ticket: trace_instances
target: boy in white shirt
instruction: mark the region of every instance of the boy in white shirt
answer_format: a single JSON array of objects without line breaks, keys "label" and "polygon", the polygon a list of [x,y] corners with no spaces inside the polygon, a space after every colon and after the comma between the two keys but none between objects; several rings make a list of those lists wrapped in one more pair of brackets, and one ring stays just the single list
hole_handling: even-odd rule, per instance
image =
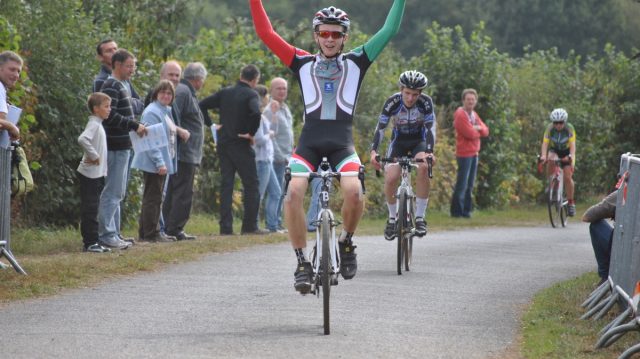
[{"label": "boy in white shirt", "polygon": [[103,93],[95,92],[88,97],[87,105],[91,113],[85,129],[78,138],[78,142],[83,149],[83,157],[77,169],[79,173],[81,201],[81,231],[84,246],[83,251],[97,253],[110,252],[110,249],[102,246],[98,243],[98,212],[100,197],[104,185],[104,181],[107,174],[107,146],[105,130],[102,125],[102,121],[108,118],[111,108],[111,98]]}]

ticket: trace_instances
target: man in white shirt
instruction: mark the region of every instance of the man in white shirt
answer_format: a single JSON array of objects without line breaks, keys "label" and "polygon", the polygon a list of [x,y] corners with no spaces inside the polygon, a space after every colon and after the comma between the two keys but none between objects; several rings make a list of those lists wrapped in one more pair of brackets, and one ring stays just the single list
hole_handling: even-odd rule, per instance
[{"label": "man in white shirt", "polygon": [[[271,106],[266,107],[264,113],[266,117],[272,119],[271,129],[275,132],[272,139],[274,150],[274,154],[273,165],[280,188],[283,188],[284,174],[286,168],[293,151],[293,121],[291,112],[285,102],[288,94],[288,85],[286,79],[279,77],[271,79],[270,88],[270,93],[272,100],[278,102],[278,109],[275,114],[271,113]],[[278,230],[283,231],[282,220],[282,200],[280,199],[278,206],[277,219],[278,217]]]},{"label": "man in white shirt", "polygon": [[5,51],[0,54],[0,136],[7,136],[12,140],[18,140],[20,135],[18,127],[8,120],[8,112],[7,89],[12,88],[18,80],[22,68],[23,62],[22,57],[11,51]]}]

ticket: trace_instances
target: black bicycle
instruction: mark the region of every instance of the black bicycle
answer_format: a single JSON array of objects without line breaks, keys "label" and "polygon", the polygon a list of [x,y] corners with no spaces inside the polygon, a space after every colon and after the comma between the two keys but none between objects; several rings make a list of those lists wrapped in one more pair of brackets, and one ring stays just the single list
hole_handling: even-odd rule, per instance
[{"label": "black bicycle", "polygon": [[310,179],[321,178],[322,182],[319,197],[321,207],[317,219],[314,223],[316,227],[316,241],[311,256],[311,262],[313,273],[311,293],[320,295],[319,287],[322,287],[323,301],[324,335],[330,334],[330,298],[331,286],[338,285],[338,275],[340,271],[339,245],[336,235],[336,228],[341,222],[336,220],[329,206],[331,180],[335,178],[339,181],[343,177],[359,177],[364,195],[365,191],[364,178],[364,167],[360,166],[359,171],[343,172],[333,172],[327,158],[324,157],[317,171],[308,173],[292,173],[288,166],[285,171],[285,187],[283,193],[287,192],[289,183],[292,177],[302,177]]},{"label": "black bicycle", "polygon": [[[413,238],[415,235],[415,195],[411,183],[411,170],[418,167],[417,163],[425,162],[425,160],[412,158],[407,156],[403,156],[399,158],[381,158],[377,155],[376,160],[381,163],[383,167],[387,164],[392,165],[399,165],[401,168],[401,181],[396,192],[397,204],[396,226],[397,248],[397,271],[398,275],[402,275],[403,265],[405,271],[410,271],[412,256]],[[432,157],[427,157],[426,160],[428,167],[428,176],[432,179],[432,167],[433,161]]]}]

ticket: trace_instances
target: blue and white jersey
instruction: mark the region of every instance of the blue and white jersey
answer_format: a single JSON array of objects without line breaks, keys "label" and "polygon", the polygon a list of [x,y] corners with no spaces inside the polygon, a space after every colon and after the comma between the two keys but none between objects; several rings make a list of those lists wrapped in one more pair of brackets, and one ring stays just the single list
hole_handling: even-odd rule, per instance
[{"label": "blue and white jersey", "polygon": [[379,146],[383,139],[386,128],[391,124],[392,128],[392,133],[390,146],[397,140],[415,140],[420,139],[426,142],[426,153],[433,153],[436,135],[436,120],[434,107],[432,99],[425,94],[421,94],[413,107],[409,108],[403,103],[401,93],[399,92],[386,99],[376,127],[371,145],[371,149],[377,151]]}]

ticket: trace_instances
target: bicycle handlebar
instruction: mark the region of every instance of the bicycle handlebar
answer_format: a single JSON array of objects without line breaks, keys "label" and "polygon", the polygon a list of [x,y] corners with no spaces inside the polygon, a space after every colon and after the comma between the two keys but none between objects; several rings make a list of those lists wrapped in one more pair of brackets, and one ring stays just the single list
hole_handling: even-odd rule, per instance
[{"label": "bicycle handlebar", "polygon": [[[539,153],[537,156],[537,161],[538,163],[543,162],[546,162],[550,160],[548,157],[544,161],[540,158],[542,157]],[[560,158],[555,158],[554,161],[557,164],[563,163],[562,159]],[[568,158],[570,164],[572,159],[572,158],[571,154],[569,154],[563,158]]]},{"label": "bicycle handlebar", "polygon": [[[433,178],[432,168],[433,164],[433,157],[429,156],[425,159],[415,159],[405,156],[397,158],[388,158],[380,157],[380,155],[376,155],[376,161],[381,163],[394,164],[401,166],[405,166],[418,167],[415,163],[422,163],[426,162],[428,169],[428,176],[430,179]],[[380,171],[376,169],[376,176],[380,178]]]},{"label": "bicycle handlebar", "polygon": [[361,165],[358,171],[336,172],[330,171],[330,166],[324,157],[323,160],[318,169],[318,172],[300,172],[292,173],[290,167],[285,167],[285,185],[282,194],[283,199],[288,190],[289,183],[292,177],[307,178],[310,180],[314,178],[324,178],[326,179],[335,178],[339,180],[343,177],[357,177],[360,181],[361,187],[364,195],[366,193],[366,189],[364,179],[364,166]]}]

